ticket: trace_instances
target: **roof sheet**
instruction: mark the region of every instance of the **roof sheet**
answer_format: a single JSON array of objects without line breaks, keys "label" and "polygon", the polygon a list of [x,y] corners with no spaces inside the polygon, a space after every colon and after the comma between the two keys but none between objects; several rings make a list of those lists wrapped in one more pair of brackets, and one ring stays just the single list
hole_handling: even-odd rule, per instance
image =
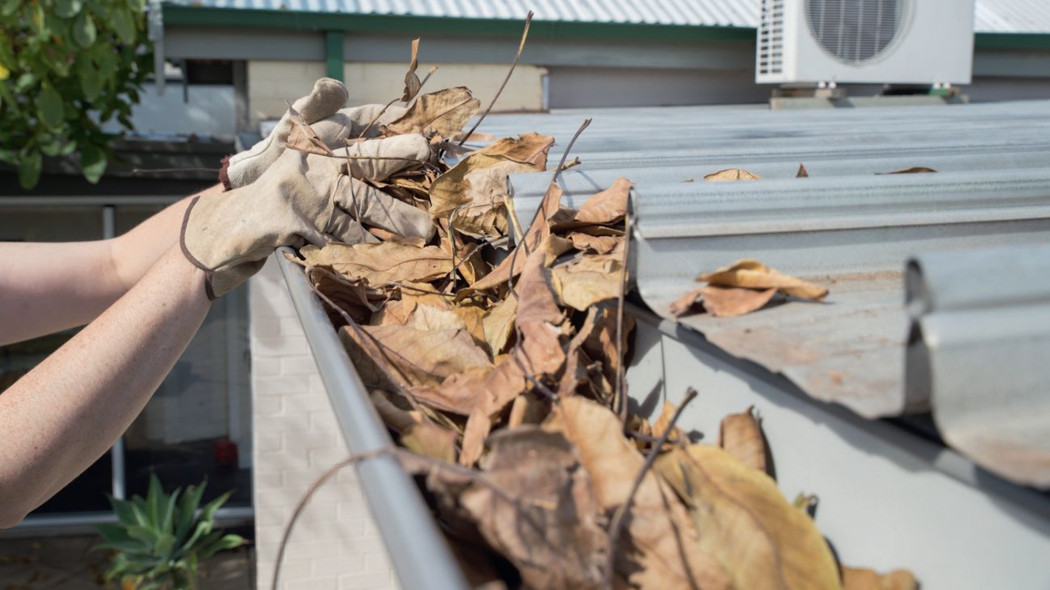
[{"label": "roof sheet", "polygon": [[[903,270],[908,259],[920,253],[1050,241],[1050,131],[1050,101],[1020,103],[790,111],[715,108],[645,109],[589,113],[595,120],[572,148],[583,164],[564,172],[559,179],[566,205],[575,206],[622,175],[632,181],[634,202],[633,273],[641,296],[654,312],[696,331],[727,352],[784,375],[812,397],[846,406],[866,418],[893,416],[930,409],[930,390],[917,393],[904,386],[909,317],[904,303]],[[698,286],[695,277],[743,258],[756,258],[778,270],[830,287],[826,304],[792,301],[739,318],[717,318],[702,313],[672,319],[668,304]],[[495,137],[533,129],[565,141],[584,118],[578,112],[541,117],[499,116],[481,127]],[[520,219],[528,219],[545,191],[550,175],[514,175],[514,203]],[[703,175],[733,166],[746,169],[764,178],[757,182],[703,182]],[[916,166],[933,167],[935,174],[879,174]],[[1009,294],[1011,284],[996,280],[988,289]],[[1023,413],[1050,423],[1045,407]],[[794,178],[800,162],[809,170],[809,178]],[[556,146],[550,161],[556,161],[563,146]]]},{"label": "roof sheet", "polygon": [[[205,7],[387,15],[404,15],[457,18],[519,19],[531,9],[537,20],[581,22],[735,27],[755,28],[758,20],[758,0],[172,0],[172,4]],[[1021,33],[1050,33],[1050,3],[1040,0],[977,0],[975,8],[975,31],[980,32]]]}]

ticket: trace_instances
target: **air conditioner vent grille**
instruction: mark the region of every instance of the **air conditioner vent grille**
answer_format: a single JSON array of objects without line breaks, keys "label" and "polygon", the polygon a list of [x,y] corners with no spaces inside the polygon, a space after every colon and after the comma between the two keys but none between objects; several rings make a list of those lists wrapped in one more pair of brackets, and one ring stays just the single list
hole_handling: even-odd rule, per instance
[{"label": "air conditioner vent grille", "polygon": [[784,0],[761,0],[761,14],[759,30],[757,70],[759,74],[782,74],[783,64]]},{"label": "air conditioner vent grille", "polygon": [[806,0],[806,18],[811,34],[824,50],[843,63],[858,64],[874,60],[887,51],[902,32],[909,9],[909,0]]}]

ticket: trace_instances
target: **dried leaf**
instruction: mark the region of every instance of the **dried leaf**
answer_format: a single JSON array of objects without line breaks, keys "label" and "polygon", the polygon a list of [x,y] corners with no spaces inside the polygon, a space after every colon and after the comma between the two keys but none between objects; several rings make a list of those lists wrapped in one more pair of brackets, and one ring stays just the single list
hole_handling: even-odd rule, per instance
[{"label": "dried leaf", "polygon": [[[677,409],[677,407],[669,401],[665,400],[660,416],[657,419],[652,425],[652,436],[657,438],[661,437],[668,428],[670,421]],[[677,426],[675,426],[668,438],[668,442],[677,442],[685,439],[684,432]]]},{"label": "dried leaf", "polygon": [[702,305],[709,314],[716,317],[732,317],[747,314],[762,308],[770,301],[777,292],[776,287],[762,290],[743,288],[736,288],[708,285],[698,290],[702,297]]},{"label": "dried leaf", "polygon": [[406,319],[405,326],[418,330],[426,331],[443,330],[468,330],[461,316],[451,309],[434,307],[430,305],[417,305]]},{"label": "dried leaf", "polygon": [[885,574],[879,574],[870,569],[854,568],[843,566],[842,571],[843,590],[918,590],[919,585],[911,571],[901,569]]},{"label": "dried leaf", "polygon": [[586,255],[554,267],[551,271],[554,278],[554,284],[560,303],[581,311],[585,311],[599,302],[618,299],[624,288],[621,278],[622,264],[622,255],[618,254],[608,255]]},{"label": "dried leaf", "polygon": [[399,440],[402,446],[418,454],[435,458],[451,463],[456,463],[456,447],[457,433],[431,423],[424,422],[418,424],[410,425],[402,434]]},{"label": "dried leaf", "polygon": [[[487,313],[484,309],[476,305],[458,305],[452,308],[452,312],[459,316],[465,328],[478,343],[487,345],[484,328],[484,319]],[[490,349],[491,356],[495,356],[495,354]]]},{"label": "dried leaf", "polygon": [[658,458],[654,467],[676,491],[690,509],[691,516],[700,532],[698,547],[715,558],[730,576],[735,588],[792,589],[840,588],[838,568],[830,549],[812,520],[789,503],[768,476],[750,468],[722,449],[708,445],[691,445],[686,448],[676,448]]},{"label": "dried leaf", "polygon": [[[594,329],[584,342],[583,348],[592,359],[603,359],[601,370],[608,383],[615,383],[620,370],[620,364],[624,361],[617,355],[616,337],[617,315],[615,310],[608,307],[603,307],[598,310],[597,322]],[[622,333],[623,344],[620,350],[626,350],[630,335],[635,325],[634,316],[625,314],[623,318]]]},{"label": "dried leaf", "polygon": [[526,587],[559,590],[579,590],[599,587],[608,546],[606,534],[599,524],[599,513],[587,472],[580,468],[573,448],[561,434],[527,426],[494,434],[489,440],[490,452],[483,462],[486,484],[475,483],[461,497],[462,504],[477,521],[479,529],[487,541],[516,566]]},{"label": "dried leaf", "polygon": [[423,423],[423,419],[420,413],[403,407],[396,401],[398,397],[383,390],[373,389],[370,394],[370,398],[384,423],[387,427],[397,432],[403,432],[415,425]]},{"label": "dried leaf", "polygon": [[703,181],[737,181],[760,180],[761,177],[743,169],[732,168],[730,169],[724,169],[704,176]]},{"label": "dried leaf", "polygon": [[385,325],[405,325],[409,312],[407,311],[403,301],[399,300],[392,300],[385,303],[381,309],[374,313],[369,324],[374,326]]},{"label": "dried leaf", "polygon": [[799,167],[796,174],[796,178],[802,178],[809,177],[808,171],[802,163],[800,163]]},{"label": "dried leaf", "polygon": [[292,128],[284,147],[306,153],[328,156],[335,156],[333,152],[294,108],[289,105],[288,110],[292,124]]},{"label": "dried leaf", "polygon": [[719,446],[735,457],[747,466],[767,474],[771,475],[767,461],[768,450],[759,420],[755,414],[753,405],[742,413],[729,415],[723,418],[720,425]]},{"label": "dried leaf", "polygon": [[447,139],[459,131],[476,113],[480,106],[480,101],[474,98],[466,87],[455,87],[421,95],[407,110],[402,116],[387,125],[388,135],[412,133],[434,134]]},{"label": "dried leaf", "polygon": [[919,166],[896,170],[888,172],[875,173],[878,175],[901,174],[926,173],[936,173],[937,171],[931,168]]},{"label": "dried leaf", "polygon": [[554,141],[553,137],[528,132],[516,138],[504,138],[468,155],[454,167],[437,178],[430,189],[431,205],[430,212],[433,217],[444,217],[455,211],[454,227],[473,235],[489,236],[494,234],[493,226],[496,221],[495,210],[503,208],[507,193],[507,175],[517,172],[542,171],[546,168],[547,154]]},{"label": "dried leaf", "polygon": [[514,328],[514,320],[518,307],[518,299],[514,296],[503,299],[489,310],[482,320],[485,338],[493,355],[501,354],[505,349],[509,341]]},{"label": "dried leaf", "polygon": [[697,301],[703,291],[703,286],[692,290],[684,294],[669,305],[668,311],[674,317],[679,317],[688,313],[694,312],[698,311]]},{"label": "dried leaf", "polygon": [[581,251],[592,251],[599,254],[607,254],[611,253],[615,250],[622,249],[624,237],[620,236],[597,236],[581,232],[571,232],[567,237],[571,242],[574,248]]},{"label": "dried leaf", "polygon": [[516,397],[527,389],[523,372],[514,361],[508,357],[499,357],[494,366],[473,368],[451,375],[437,386],[425,385],[411,388],[412,395],[426,405],[465,416],[480,412],[483,416],[490,416],[500,411]]},{"label": "dried leaf", "polygon": [[[313,286],[327,297],[343,311],[352,317],[357,323],[367,323],[373,313],[381,309],[385,295],[367,287],[366,283],[361,280],[353,280],[336,273],[328,267],[315,267],[311,266],[306,268],[306,276]],[[339,313],[326,307],[326,311],[335,326],[343,325],[344,321]]]},{"label": "dried leaf", "polygon": [[549,413],[549,405],[541,401],[534,396],[529,394],[524,394],[516,397],[512,403],[510,413],[507,420],[506,428],[511,429],[516,428],[525,424],[540,424]]},{"label": "dried leaf", "polygon": [[724,287],[741,287],[753,289],[765,289],[774,288],[787,295],[807,299],[819,301],[824,299],[828,293],[827,289],[794,277],[782,274],[774,269],[768,268],[758,261],[753,259],[742,259],[730,266],[721,268],[712,273],[705,273],[698,276],[697,281],[705,281],[712,285]]},{"label": "dried leaf", "polygon": [[405,87],[400,100],[407,103],[412,100],[421,89],[421,83],[416,71],[418,68],[418,55],[420,38],[416,38],[411,43],[411,55],[409,67],[405,77]]},{"label": "dried leaf", "polygon": [[[661,479],[652,472],[646,472],[634,497],[624,535],[616,549],[615,572],[621,583],[625,582],[633,587],[671,589],[685,588],[722,589],[731,587],[726,574],[707,552],[697,547],[700,541],[687,513]],[[637,448],[624,437],[620,420],[610,409],[584,398],[575,396],[563,400],[545,425],[546,429],[561,433],[577,447],[581,463],[592,478],[595,497],[603,513],[608,516],[626,501],[645,460]]]},{"label": "dried leaf", "polygon": [[[421,330],[399,325],[344,327],[340,332],[341,339],[366,386],[388,389],[419,385],[437,385],[447,378],[472,369],[486,369],[492,366],[487,353],[479,347],[465,330]],[[376,363],[383,363],[392,371],[397,383],[390,383],[390,376]]]},{"label": "dried leaf", "polygon": [[588,225],[612,224],[622,222],[625,216],[632,183],[625,178],[621,177],[616,179],[610,187],[587,199],[572,216],[571,220],[556,222],[553,229],[557,230]]},{"label": "dried leaf", "polygon": [[562,331],[559,327],[564,320],[564,314],[556,302],[549,269],[544,266],[546,256],[545,251],[541,248],[536,250],[526,259],[521,277],[516,286],[518,309],[515,319],[515,325],[522,337],[512,354],[517,355],[528,373],[537,378],[548,376],[552,377],[562,369],[566,360],[564,349],[560,339]]},{"label": "dried leaf", "polygon": [[451,258],[437,246],[418,248],[390,242],[375,244],[358,244],[354,245],[331,243],[320,249],[313,246],[306,246],[300,249],[300,253],[310,265],[327,265],[351,279],[364,279],[373,287],[387,284],[414,281],[430,281],[448,274],[452,268]]}]

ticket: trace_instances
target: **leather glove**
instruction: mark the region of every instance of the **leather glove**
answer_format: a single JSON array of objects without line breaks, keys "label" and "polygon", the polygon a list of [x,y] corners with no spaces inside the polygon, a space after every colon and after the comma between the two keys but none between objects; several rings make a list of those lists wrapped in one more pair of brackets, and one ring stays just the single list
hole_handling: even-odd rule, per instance
[{"label": "leather glove", "polygon": [[379,241],[363,227],[374,226],[407,237],[430,239],[435,231],[428,212],[403,202],[358,179],[365,178],[381,181],[395,173],[427,161],[431,154],[427,139],[420,135],[411,134],[362,142],[336,151],[337,157],[303,153],[296,150],[284,150],[253,184],[203,198],[197,196],[187,208],[181,231],[181,250],[193,264],[207,272],[206,290],[210,300],[221,296],[246,280],[261,268],[267,256],[280,246],[300,247],[308,242],[320,247],[329,241],[355,243]]},{"label": "leather glove", "polygon": [[[366,138],[375,138],[379,133],[380,127],[397,119],[406,111],[405,107],[391,106],[384,111],[384,105],[372,104],[340,109],[347,99],[348,93],[343,83],[331,78],[320,78],[310,94],[295,101],[292,106],[328,147],[334,150],[345,146],[345,139],[358,137],[367,129]],[[268,136],[248,150],[225,158],[219,178],[227,190],[244,186],[253,182],[283,153],[295,124],[290,113],[285,113]]]}]

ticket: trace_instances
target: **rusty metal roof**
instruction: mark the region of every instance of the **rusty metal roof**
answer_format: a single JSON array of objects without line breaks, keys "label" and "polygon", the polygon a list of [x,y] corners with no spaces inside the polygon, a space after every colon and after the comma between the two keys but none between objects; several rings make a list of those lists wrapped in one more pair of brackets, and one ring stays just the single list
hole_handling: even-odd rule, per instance
[{"label": "rusty metal roof", "polygon": [[[1050,101],[1016,103],[800,111],[774,111],[740,108],[640,109],[594,113],[594,122],[572,149],[583,163],[560,176],[566,205],[577,204],[621,175],[634,182],[633,276],[642,299],[656,313],[670,319],[668,304],[696,286],[695,277],[743,258],[756,258],[776,269],[830,287],[825,304],[791,301],[738,318],[716,318],[702,313],[676,319],[681,327],[696,331],[727,352],[785,376],[814,398],[840,404],[869,419],[930,410],[931,392],[905,388],[905,353],[910,323],[904,300],[903,270],[909,258],[924,254],[1050,241],[1050,109]],[[493,134],[527,128],[553,134],[564,144],[582,118],[572,113],[542,118],[498,117],[485,129]],[[518,213],[527,218],[547,187],[548,175],[515,175],[512,179]],[[763,177],[759,182],[703,182],[703,175],[728,167],[744,168]],[[1033,424],[1050,424],[1050,409],[1033,402],[1022,415]],[[916,165],[937,169],[936,174],[879,174]],[[1000,279],[988,287],[1008,300],[1016,285]],[[1006,380],[1016,378],[991,365],[974,368]],[[810,178],[793,178],[800,163],[807,167]]]}]

